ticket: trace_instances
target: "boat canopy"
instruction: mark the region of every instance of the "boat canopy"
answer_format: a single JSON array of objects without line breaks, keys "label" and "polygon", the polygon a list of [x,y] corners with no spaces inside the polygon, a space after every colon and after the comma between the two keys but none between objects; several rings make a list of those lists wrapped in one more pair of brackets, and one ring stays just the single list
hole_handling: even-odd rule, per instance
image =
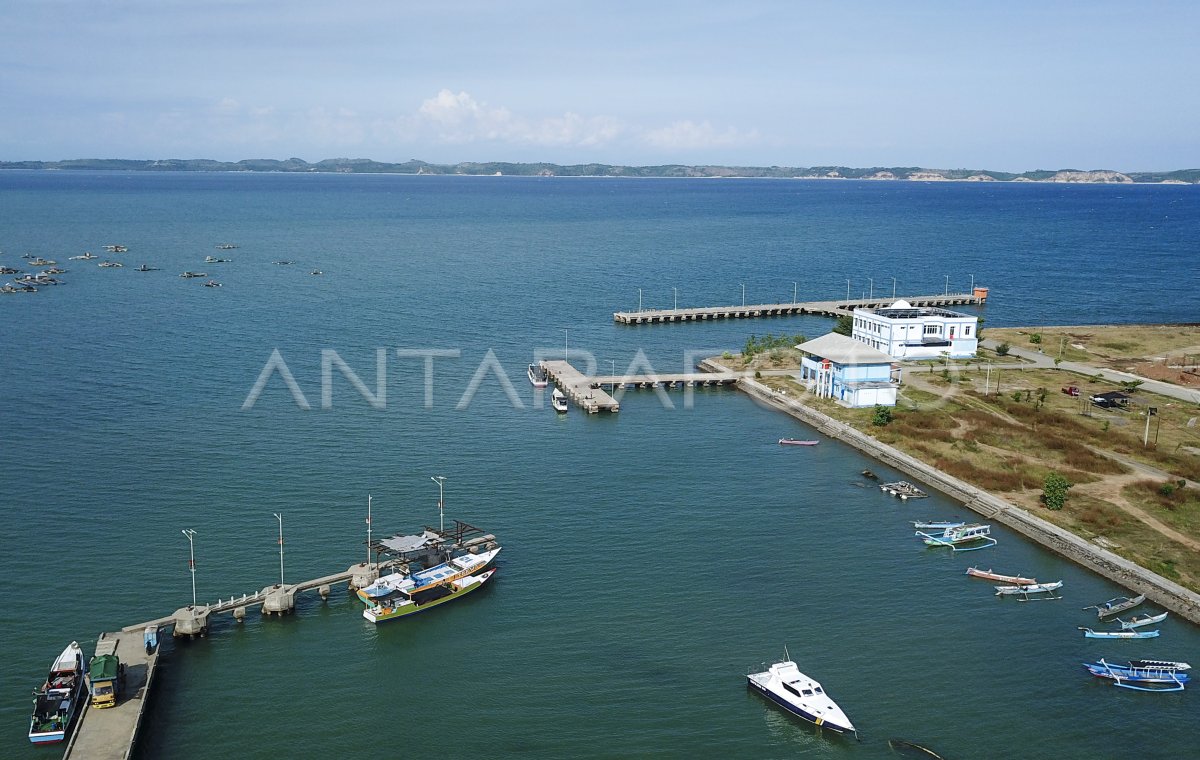
[{"label": "boat canopy", "polygon": [[398,535],[388,539],[381,540],[380,544],[391,551],[402,553],[415,551],[440,541],[443,538],[436,533],[427,530],[418,535]]}]

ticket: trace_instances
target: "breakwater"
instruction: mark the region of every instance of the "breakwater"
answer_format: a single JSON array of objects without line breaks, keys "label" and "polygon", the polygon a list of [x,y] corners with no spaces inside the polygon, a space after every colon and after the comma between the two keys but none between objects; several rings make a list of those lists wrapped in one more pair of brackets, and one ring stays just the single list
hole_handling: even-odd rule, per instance
[{"label": "breakwater", "polygon": [[[781,394],[750,378],[743,378],[737,387],[762,403],[785,412],[815,427],[823,434],[844,442],[874,458],[921,481],[963,504],[986,519],[1003,524],[1043,546],[1128,588],[1141,594],[1191,622],[1200,624],[1200,596],[1192,591],[990,493],[952,476],[819,411],[794,398]],[[725,373],[727,368],[708,358],[701,362],[700,368]]]}]

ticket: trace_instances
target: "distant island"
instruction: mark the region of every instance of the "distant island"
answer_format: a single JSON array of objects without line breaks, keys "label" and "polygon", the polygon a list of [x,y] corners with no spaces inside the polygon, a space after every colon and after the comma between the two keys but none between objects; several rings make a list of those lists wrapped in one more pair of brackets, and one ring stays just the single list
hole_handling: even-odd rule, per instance
[{"label": "distant island", "polygon": [[798,167],[753,167],[673,164],[652,166],[631,166],[600,164],[561,165],[548,163],[468,162],[453,164],[434,164],[414,159],[401,163],[388,163],[365,159],[334,158],[311,163],[298,158],[284,160],[256,159],[228,162],[203,159],[130,160],[126,159],[76,159],[60,161],[0,161],[0,169],[53,170],[168,171],[334,173],[384,173],[420,175],[628,177],[853,179],[927,181],[1099,183],[1108,184],[1133,183],[1200,184],[1200,168],[1163,172],[1121,172],[1110,170],[1039,170],[1017,173],[970,169],[933,169],[917,167],[881,167],[859,168],[839,166]]}]

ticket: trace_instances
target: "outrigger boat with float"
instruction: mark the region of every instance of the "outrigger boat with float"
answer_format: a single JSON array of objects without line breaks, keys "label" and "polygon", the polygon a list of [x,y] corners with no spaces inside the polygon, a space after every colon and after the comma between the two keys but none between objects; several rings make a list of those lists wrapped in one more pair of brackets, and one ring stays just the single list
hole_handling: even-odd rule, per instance
[{"label": "outrigger boat with float", "polygon": [[375,601],[363,611],[363,617],[375,624],[398,618],[405,617],[445,603],[465,595],[479,588],[497,572],[494,568],[481,574],[440,583],[434,587],[420,592],[397,591]]},{"label": "outrigger boat with float", "polygon": [[477,554],[465,554],[431,568],[409,574],[401,573],[393,573],[378,579],[370,585],[355,592],[359,599],[369,604],[398,591],[409,593],[418,593],[448,582],[460,579],[481,571],[494,561],[501,548],[497,548]]},{"label": "outrigger boat with float", "polygon": [[880,490],[893,496],[897,496],[903,500],[928,497],[926,493],[914,485],[906,481],[897,481],[880,484]]},{"label": "outrigger boat with float", "polygon": [[966,575],[1013,585],[1018,586],[1032,586],[1038,583],[1036,579],[1017,576],[999,574],[994,572],[990,569],[985,572],[974,567],[966,569]]},{"label": "outrigger boat with float", "polygon": [[28,735],[31,742],[38,744],[59,742],[65,739],[74,718],[79,713],[83,694],[85,669],[82,651],[78,643],[73,641],[63,651],[52,665],[46,681],[34,694],[34,710],[31,717]]},{"label": "outrigger boat with float", "polygon": [[1082,608],[1083,610],[1092,609],[1097,609],[1097,617],[1101,618],[1117,614],[1126,610],[1131,609],[1139,605],[1145,601],[1145,595],[1139,595],[1135,597],[1117,597],[1100,604]]},{"label": "outrigger boat with float", "polygon": [[1083,630],[1085,638],[1102,639],[1140,639],[1155,638],[1160,636],[1160,630],[1144,631],[1127,630],[1113,631],[1096,631],[1090,628],[1084,627],[1079,627],[1079,630]]},{"label": "outrigger boat with float", "polygon": [[1083,663],[1084,667],[1094,676],[1112,679],[1118,687],[1142,691],[1183,691],[1190,676],[1184,671],[1191,667],[1186,663],[1149,660],[1134,660],[1123,666],[1109,663],[1102,659],[1095,663]]},{"label": "outrigger boat with float", "polygon": [[548,386],[549,381],[545,371],[541,366],[530,363],[527,369],[527,375],[530,382],[535,388],[544,388]]},{"label": "outrigger boat with float", "polygon": [[[925,545],[933,547],[949,547],[954,551],[971,551],[987,548],[998,543],[995,539],[990,536],[990,525],[980,524],[968,524],[946,529],[940,534],[931,534],[916,530],[915,535],[923,538]],[[980,542],[985,542],[978,546],[967,546]]]},{"label": "outrigger boat with float", "polygon": [[1152,616],[1146,616],[1139,618],[1135,616],[1128,621],[1117,619],[1121,626],[1122,630],[1131,630],[1140,627],[1160,622],[1168,616],[1167,611],[1160,614]]},{"label": "outrigger boat with float", "polygon": [[808,446],[814,446],[819,444],[820,440],[806,440],[786,438],[782,438],[777,442],[781,445]]},{"label": "outrigger boat with float", "polygon": [[1015,595],[1020,594],[1025,595],[1037,593],[1048,593],[1057,590],[1063,586],[1063,581],[1055,581],[1057,582],[1039,583],[1035,583],[1023,585],[1009,585],[995,586],[996,596],[1007,595]]},{"label": "outrigger boat with float", "polygon": [[799,671],[795,663],[791,661],[785,647],[785,661],[771,665],[766,671],[747,675],[748,686],[791,713],[821,728],[827,728],[840,733],[857,733],[853,725],[842,710],[824,691],[821,684]]}]

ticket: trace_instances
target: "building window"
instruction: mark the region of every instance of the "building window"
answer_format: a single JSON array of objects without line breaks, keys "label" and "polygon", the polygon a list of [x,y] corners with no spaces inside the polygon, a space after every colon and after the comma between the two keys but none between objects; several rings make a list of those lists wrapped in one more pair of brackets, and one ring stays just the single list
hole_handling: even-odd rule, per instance
[{"label": "building window", "polygon": [[964,337],[970,337],[971,333],[971,327],[972,326],[968,325],[964,327]]},{"label": "building window", "polygon": [[941,335],[941,326],[934,324],[924,325],[924,335]]}]

